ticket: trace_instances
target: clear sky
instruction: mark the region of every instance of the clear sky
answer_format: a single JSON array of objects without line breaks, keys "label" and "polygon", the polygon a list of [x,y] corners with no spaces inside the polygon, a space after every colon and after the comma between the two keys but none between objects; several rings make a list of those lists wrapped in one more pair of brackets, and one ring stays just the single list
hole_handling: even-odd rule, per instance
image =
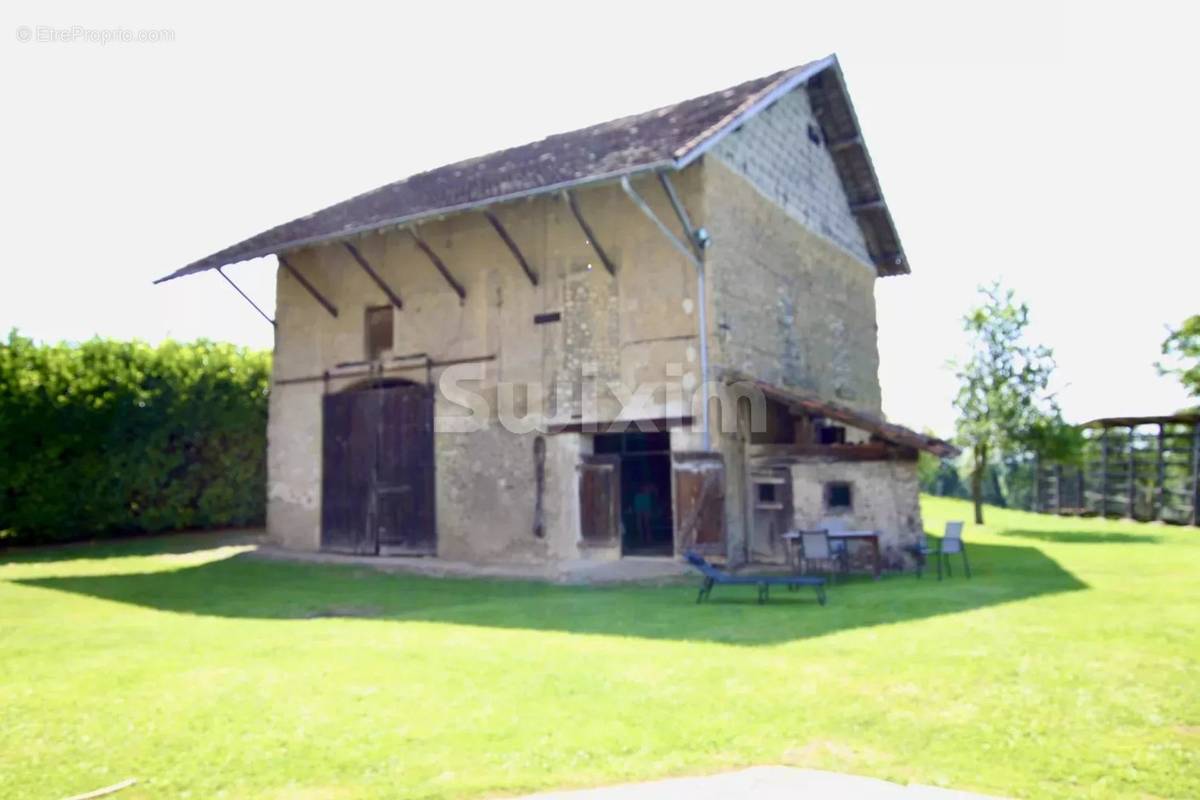
[{"label": "clear sky", "polygon": [[[1061,403],[1070,419],[1173,411],[1188,402],[1174,380],[1157,376],[1153,367],[1166,326],[1200,310],[1200,250],[1194,242],[1200,177],[1197,22],[1184,5],[1023,3],[577,2],[508,3],[330,4],[318,11],[291,4],[38,3],[8,2],[0,11],[4,173],[0,188],[5,235],[0,323],[41,339],[209,337],[269,348],[272,331],[214,272],[154,288],[150,280],[258,231],[416,171],[689,97],[836,51],[914,274],[877,282],[884,410],[898,422],[950,432],[954,379],[946,364],[963,344],[959,320],[979,285],[999,278],[1032,304],[1034,338],[1056,350]],[[39,25],[63,29],[168,29],[174,40],[154,42],[37,41]],[[260,303],[273,307],[273,259],[260,259],[228,270]]]}]

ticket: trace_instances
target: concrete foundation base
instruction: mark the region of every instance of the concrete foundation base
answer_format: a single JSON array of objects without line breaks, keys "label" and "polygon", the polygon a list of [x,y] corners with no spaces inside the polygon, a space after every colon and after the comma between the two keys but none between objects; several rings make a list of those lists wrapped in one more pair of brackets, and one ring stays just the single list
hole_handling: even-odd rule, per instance
[{"label": "concrete foundation base", "polygon": [[757,767],[739,771],[704,777],[680,778],[586,790],[548,793],[528,796],[522,800],[719,800],[750,797],[760,800],[795,800],[799,798],[857,798],[861,800],[987,800],[983,795],[918,785],[901,785],[873,778],[789,767]]},{"label": "concrete foundation base", "polygon": [[529,580],[576,585],[591,585],[633,582],[645,583],[674,582],[691,576],[689,567],[671,558],[647,558],[633,557],[601,561],[573,560],[551,563],[498,563],[482,564],[431,557],[423,558],[380,556],[361,556],[287,550],[269,544],[258,547],[255,557],[310,563],[363,566],[386,571],[434,577],[485,578],[515,580]]}]

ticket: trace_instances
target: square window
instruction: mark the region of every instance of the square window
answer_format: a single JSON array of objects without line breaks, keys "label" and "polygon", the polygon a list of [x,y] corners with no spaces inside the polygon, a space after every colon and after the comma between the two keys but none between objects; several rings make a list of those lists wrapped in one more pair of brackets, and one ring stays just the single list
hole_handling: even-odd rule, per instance
[{"label": "square window", "polygon": [[847,482],[831,482],[826,484],[825,491],[826,508],[832,510],[847,510],[852,508],[853,498],[852,485]]},{"label": "square window", "polygon": [[776,503],[776,485],[768,483],[757,483],[758,497],[759,503]]},{"label": "square window", "polygon": [[394,315],[392,306],[368,307],[365,314],[365,347],[367,360],[373,361],[379,359],[383,354],[392,350],[394,333],[393,328]]},{"label": "square window", "polygon": [[823,445],[836,444],[844,444],[846,440],[846,430],[843,426],[825,425],[821,425],[817,430],[818,443]]}]

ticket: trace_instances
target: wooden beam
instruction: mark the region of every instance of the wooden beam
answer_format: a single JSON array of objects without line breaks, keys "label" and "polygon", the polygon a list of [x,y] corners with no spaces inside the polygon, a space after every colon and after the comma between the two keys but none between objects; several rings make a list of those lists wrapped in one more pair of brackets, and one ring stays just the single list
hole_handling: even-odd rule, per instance
[{"label": "wooden beam", "polygon": [[615,265],[601,246],[593,231],[584,218],[582,214],[574,194],[568,190],[563,192],[567,203],[572,213],[592,248],[611,276],[615,274]]},{"label": "wooden beam", "polygon": [[827,148],[832,154],[855,146],[860,146],[864,143],[862,137],[858,135],[827,143]]},{"label": "wooden beam", "polygon": [[538,275],[532,268],[512,238],[496,216],[491,211],[484,211],[483,214],[514,257],[523,270],[533,286],[538,286]]},{"label": "wooden beam", "polygon": [[415,230],[409,228],[409,232],[419,249],[421,249],[446,281],[458,295],[461,301],[465,300],[466,295],[465,288],[452,276],[444,263],[423,239],[419,235]]},{"label": "wooden beam", "polygon": [[1126,516],[1130,519],[1135,518],[1136,504],[1136,495],[1137,487],[1136,480],[1137,466],[1136,449],[1134,445],[1133,429],[1130,429],[1127,439],[1128,456],[1127,494],[1126,503]]},{"label": "wooden beam", "polygon": [[1200,526],[1200,421],[1194,425],[1192,439],[1193,450],[1192,467],[1192,491],[1193,497],[1191,521],[1192,526]]},{"label": "wooden beam", "polygon": [[896,460],[908,461],[917,459],[916,449],[879,442],[870,442],[862,444],[832,444],[828,445],[806,444],[780,444],[752,445],[747,451],[747,457],[755,459],[785,460],[794,459],[821,459],[833,461],[873,461]]},{"label": "wooden beam", "polygon": [[231,279],[223,272],[223,267],[218,267],[216,270],[226,282],[262,316],[266,321],[275,326],[277,322],[269,316]]},{"label": "wooden beam", "polygon": [[285,268],[332,317],[338,317],[338,311],[335,305],[327,299],[282,255],[278,255],[277,258],[281,266]]},{"label": "wooden beam", "polygon": [[1055,503],[1055,510],[1057,514],[1061,514],[1063,509],[1062,494],[1062,485],[1063,469],[1061,464],[1055,464],[1055,477],[1056,485],[1055,492],[1056,496]]},{"label": "wooden beam", "polygon": [[635,190],[627,177],[623,177],[620,184],[627,195],[649,220],[654,223],[673,246],[693,263],[698,270],[703,270],[703,264],[698,250],[683,241],[662,221],[645,200]]},{"label": "wooden beam", "polygon": [[860,211],[877,209],[885,207],[885,201],[881,198],[877,199],[850,204],[850,209],[854,214]]},{"label": "wooden beam", "polygon": [[1150,519],[1161,519],[1164,503],[1165,468],[1164,449],[1164,425],[1160,422],[1158,426],[1156,456],[1156,472],[1155,487],[1152,495]]},{"label": "wooden beam", "polygon": [[344,246],[351,256],[385,294],[393,306],[397,309],[402,309],[401,298],[383,279],[372,267],[353,244],[346,242]]},{"label": "wooden beam", "polygon": [[[1080,464],[1075,470],[1075,509],[1087,510],[1087,478],[1084,474],[1084,465]],[[1075,511],[1077,516],[1080,511]]]},{"label": "wooden beam", "polygon": [[684,205],[665,171],[659,170],[656,174],[663,189],[667,196],[678,219],[697,258],[703,259],[703,246],[698,238],[696,230]]},{"label": "wooden beam", "polygon": [[1033,510],[1040,513],[1044,510],[1043,506],[1044,502],[1042,487],[1042,467],[1040,454],[1035,451],[1033,465],[1033,489],[1034,493],[1033,506]]}]

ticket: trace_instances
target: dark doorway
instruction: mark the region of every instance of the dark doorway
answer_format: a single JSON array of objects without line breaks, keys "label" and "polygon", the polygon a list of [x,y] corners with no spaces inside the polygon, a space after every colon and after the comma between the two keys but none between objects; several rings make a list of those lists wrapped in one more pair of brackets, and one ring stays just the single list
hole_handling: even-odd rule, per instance
[{"label": "dark doorway", "polygon": [[622,523],[622,554],[633,556],[673,556],[674,550],[671,486],[670,438],[668,432],[647,433],[636,431],[616,434],[599,434],[594,437],[593,451],[596,456],[612,456],[619,459],[620,491],[620,512]]},{"label": "dark doorway", "polygon": [[430,387],[408,383],[324,395],[323,406],[322,549],[357,554],[433,555],[437,551],[434,509],[433,410]]}]

